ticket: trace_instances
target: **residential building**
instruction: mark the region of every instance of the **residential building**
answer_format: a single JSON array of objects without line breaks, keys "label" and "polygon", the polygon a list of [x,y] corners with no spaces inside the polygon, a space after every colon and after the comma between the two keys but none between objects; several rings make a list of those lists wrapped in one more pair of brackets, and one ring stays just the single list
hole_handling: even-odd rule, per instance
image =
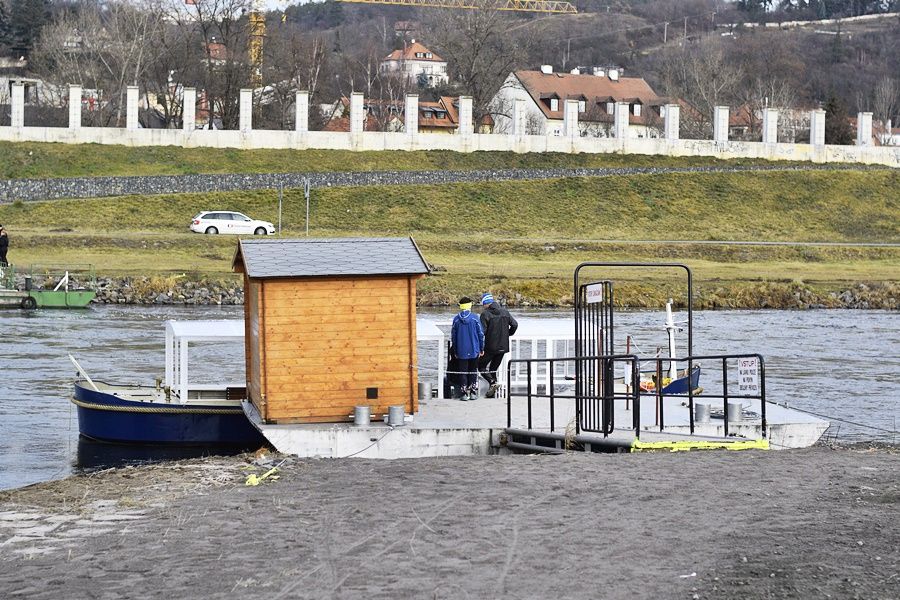
[{"label": "residential building", "polygon": [[[459,98],[442,96],[435,102],[418,102],[418,132],[423,133],[436,133],[453,134],[458,132],[459,124]],[[376,131],[399,132],[404,131],[405,102],[401,100],[381,100],[365,99],[363,105],[366,116],[364,123],[364,131]],[[324,128],[325,131],[348,132],[350,128],[349,107],[349,99],[343,97],[331,112],[331,117]],[[485,115],[479,122],[476,133],[492,133],[493,121],[490,115]]]},{"label": "residential building", "polygon": [[629,117],[628,136],[634,138],[660,137],[662,133],[662,111],[667,99],[658,96],[643,78],[622,77],[622,70],[617,67],[578,68],[568,73],[554,73],[551,65],[543,65],[540,71],[521,70],[510,73],[490,104],[496,132],[505,133],[511,131],[513,107],[516,99],[525,100],[525,133],[537,135],[563,135],[564,106],[566,100],[577,100],[579,104],[578,117],[581,136],[613,137],[615,103],[624,102],[629,104]]},{"label": "residential building", "polygon": [[433,87],[448,83],[449,79],[446,61],[419,42],[414,39],[402,49],[395,50],[382,60],[379,71],[384,74],[392,74],[398,77],[406,78],[410,83],[423,87]]}]

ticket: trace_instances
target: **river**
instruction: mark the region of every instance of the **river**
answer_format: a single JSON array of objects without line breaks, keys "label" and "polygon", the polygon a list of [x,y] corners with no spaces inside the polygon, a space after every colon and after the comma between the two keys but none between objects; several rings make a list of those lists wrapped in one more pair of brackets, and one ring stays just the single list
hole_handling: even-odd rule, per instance
[{"label": "river", "polygon": [[[84,311],[7,311],[0,314],[0,490],[65,476],[74,471],[79,444],[76,410],[69,400],[75,371],[66,355],[71,352],[93,378],[114,382],[150,384],[164,373],[164,321],[170,319],[242,319],[242,307],[115,306],[103,304]],[[897,423],[900,412],[900,313],[883,311],[815,310],[811,311],[704,311],[694,313],[694,354],[758,352],[766,358],[768,399],[864,426],[834,421],[827,435],[843,441],[898,442]],[[244,374],[241,344],[215,346],[205,345],[192,349],[191,360],[197,381],[240,380]],[[660,312],[625,312],[617,314],[617,340],[631,333],[645,351],[665,344]],[[558,311],[514,312],[525,318],[569,318],[571,313]],[[429,320],[448,321],[453,312],[426,310],[419,314]]]}]

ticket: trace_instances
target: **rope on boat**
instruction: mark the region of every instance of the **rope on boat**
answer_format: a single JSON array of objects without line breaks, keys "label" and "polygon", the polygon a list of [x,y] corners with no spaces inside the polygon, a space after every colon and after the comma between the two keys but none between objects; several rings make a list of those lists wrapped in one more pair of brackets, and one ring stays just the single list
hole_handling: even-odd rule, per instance
[{"label": "rope on boat", "polygon": [[797,411],[825,419],[859,427],[896,435],[900,434],[900,431],[888,429],[876,426],[864,424],[832,416],[811,411],[784,404],[769,401],[772,404],[784,408]]},{"label": "rope on boat", "polygon": [[214,408],[210,409],[192,408],[158,407],[108,405],[85,402],[72,396],[71,402],[77,406],[97,410],[102,410],[118,412],[145,413],[170,414],[203,414],[220,415],[243,414],[243,409],[238,407],[230,408]]}]

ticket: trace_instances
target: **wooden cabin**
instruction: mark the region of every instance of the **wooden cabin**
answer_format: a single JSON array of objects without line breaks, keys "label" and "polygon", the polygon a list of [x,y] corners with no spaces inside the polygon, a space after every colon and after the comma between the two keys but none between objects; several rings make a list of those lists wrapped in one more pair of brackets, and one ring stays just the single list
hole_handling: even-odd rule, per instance
[{"label": "wooden cabin", "polygon": [[412,238],[340,238],[332,239],[240,239],[232,269],[244,274],[245,345],[247,393],[265,423],[333,422],[350,420],[356,406],[369,405],[373,416],[386,414],[390,405],[405,405],[408,412],[417,412],[416,331],[416,281],[429,272],[427,264]]}]

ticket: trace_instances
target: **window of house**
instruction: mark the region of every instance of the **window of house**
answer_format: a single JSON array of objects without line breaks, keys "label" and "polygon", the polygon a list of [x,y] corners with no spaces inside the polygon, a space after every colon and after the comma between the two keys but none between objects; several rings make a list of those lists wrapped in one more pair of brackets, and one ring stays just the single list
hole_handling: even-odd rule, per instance
[{"label": "window of house", "polygon": [[606,110],[607,114],[613,114],[614,112],[614,102],[607,102],[606,105]]},{"label": "window of house", "polygon": [[432,58],[433,56],[434,55],[430,52],[429,52],[425,54],[426,58]]},{"label": "window of house", "polygon": [[637,104],[632,105],[632,112],[634,116],[641,116],[641,104]]},{"label": "window of house", "polygon": [[579,113],[582,113],[586,111],[586,101],[584,100],[579,100],[578,105],[578,109]]},{"label": "window of house", "polygon": [[555,98],[551,98],[550,101],[550,109],[551,111],[555,111],[559,110],[559,100]]}]

